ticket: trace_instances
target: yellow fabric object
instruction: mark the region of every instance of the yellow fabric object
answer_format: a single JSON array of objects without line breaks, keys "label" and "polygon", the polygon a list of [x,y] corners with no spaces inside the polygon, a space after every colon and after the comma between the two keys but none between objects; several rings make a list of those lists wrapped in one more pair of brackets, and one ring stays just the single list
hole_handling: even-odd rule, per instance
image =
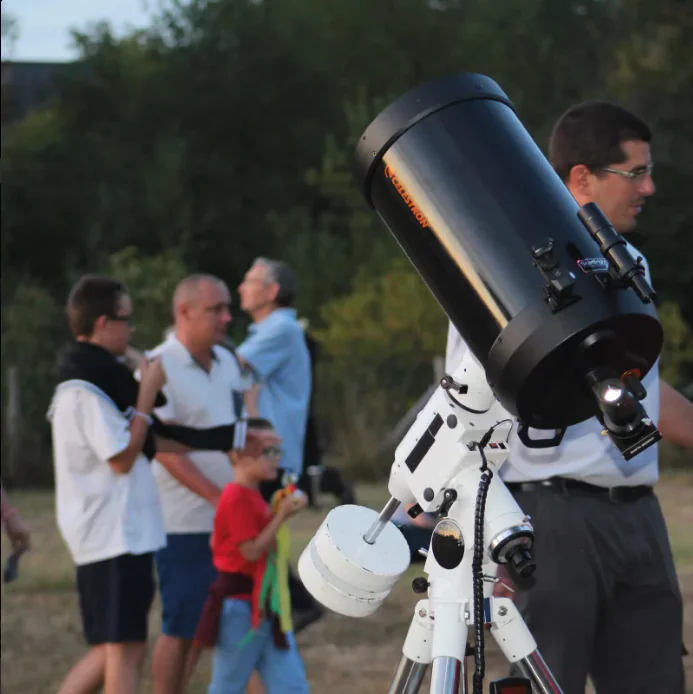
[{"label": "yellow fabric object", "polygon": [[291,632],[293,628],[291,616],[291,602],[288,579],[289,559],[290,546],[291,542],[289,529],[283,524],[278,530],[276,535],[277,545],[277,582],[279,617],[280,625],[282,633],[287,633]]},{"label": "yellow fabric object", "polygon": [[[282,633],[290,633],[293,628],[291,616],[291,601],[288,582],[289,560],[291,541],[290,531],[286,525],[282,524],[276,532],[276,551],[275,555],[276,567],[276,582],[274,587],[272,603],[278,614]],[[276,513],[281,502],[288,496],[293,493],[293,488],[289,487],[277,491],[273,496],[270,505],[272,512]]]}]

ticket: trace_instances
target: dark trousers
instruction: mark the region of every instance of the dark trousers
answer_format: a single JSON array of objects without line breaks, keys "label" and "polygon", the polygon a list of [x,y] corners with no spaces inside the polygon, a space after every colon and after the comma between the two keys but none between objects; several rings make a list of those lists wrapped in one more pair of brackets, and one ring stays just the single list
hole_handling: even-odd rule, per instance
[{"label": "dark trousers", "polygon": [[616,503],[581,492],[518,491],[514,496],[522,509],[531,516],[535,532],[536,584],[531,590],[516,594],[515,600],[538,645],[540,651],[565,694],[584,694],[588,675],[598,694],[684,694],[684,674],[682,656],[682,603],[666,528],[659,504],[654,494],[635,501]]}]

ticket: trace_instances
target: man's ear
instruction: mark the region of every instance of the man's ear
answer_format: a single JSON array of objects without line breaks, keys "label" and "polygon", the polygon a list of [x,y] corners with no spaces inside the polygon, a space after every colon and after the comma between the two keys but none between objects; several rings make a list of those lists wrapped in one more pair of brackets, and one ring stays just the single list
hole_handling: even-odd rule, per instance
[{"label": "man's ear", "polygon": [[107,324],[109,318],[105,315],[100,315],[94,323],[92,334],[103,331]]},{"label": "man's ear", "polygon": [[581,164],[575,166],[570,170],[566,184],[573,194],[577,194],[583,196],[590,196],[594,174],[586,165]]},{"label": "man's ear", "polygon": [[270,302],[275,303],[279,292],[280,287],[278,283],[273,283],[268,286],[268,297]]},{"label": "man's ear", "polygon": [[174,321],[179,316],[185,318],[189,317],[190,309],[190,305],[186,302],[182,302],[177,305],[174,314]]}]

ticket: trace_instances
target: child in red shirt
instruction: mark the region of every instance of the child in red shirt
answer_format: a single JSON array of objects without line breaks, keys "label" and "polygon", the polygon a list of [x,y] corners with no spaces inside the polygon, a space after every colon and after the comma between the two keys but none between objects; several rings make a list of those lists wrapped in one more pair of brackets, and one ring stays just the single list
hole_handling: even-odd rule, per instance
[{"label": "child in red shirt", "polygon": [[[260,482],[276,478],[281,451],[277,446],[270,446],[258,457],[245,456],[235,451],[230,453],[236,480],[224,488],[217,507],[211,544],[214,564],[220,576],[210,590],[195,639],[201,645],[214,648],[212,679],[207,694],[243,694],[253,671],[259,671],[268,694],[309,694],[309,689],[304,670],[290,626],[290,618],[280,610],[283,595],[288,596],[288,587],[283,584],[283,574],[277,554],[277,534],[285,520],[306,506],[306,497],[290,495],[282,500],[273,514],[258,490]],[[262,428],[272,429],[268,421]]]}]

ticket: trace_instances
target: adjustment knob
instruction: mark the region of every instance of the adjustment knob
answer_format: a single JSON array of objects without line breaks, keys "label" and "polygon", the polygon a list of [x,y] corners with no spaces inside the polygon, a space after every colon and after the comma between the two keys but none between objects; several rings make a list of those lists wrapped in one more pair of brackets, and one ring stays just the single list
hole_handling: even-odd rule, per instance
[{"label": "adjustment knob", "polygon": [[412,588],[415,593],[420,594],[425,593],[428,589],[429,583],[425,577],[415,577],[412,582]]}]

